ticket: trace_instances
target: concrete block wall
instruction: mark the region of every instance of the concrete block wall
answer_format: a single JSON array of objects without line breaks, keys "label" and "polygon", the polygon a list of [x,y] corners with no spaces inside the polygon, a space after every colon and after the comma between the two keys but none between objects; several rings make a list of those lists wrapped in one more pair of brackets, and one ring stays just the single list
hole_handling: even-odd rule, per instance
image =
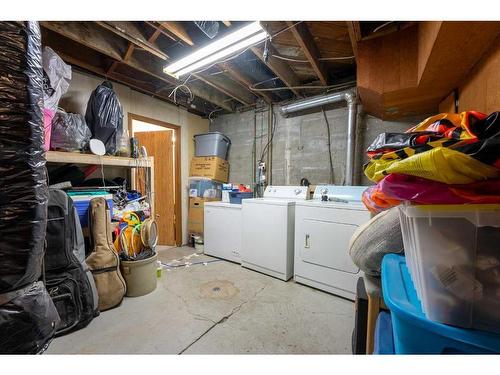
[{"label": "concrete block wall", "polygon": [[[327,141],[327,129],[323,114],[320,110],[310,114],[286,118],[279,115],[279,107],[275,106],[274,111],[276,126],[272,150],[272,185],[298,185],[303,177],[307,178],[311,184],[325,184],[329,182],[330,170]],[[257,160],[260,159],[261,151],[267,142],[268,111],[264,108],[245,112],[217,116],[210,125],[210,131],[219,131],[228,136],[232,142],[229,156],[230,168],[230,181],[234,183],[252,184],[252,156],[254,141],[254,121],[256,130],[255,137]],[[428,116],[420,116],[402,121],[384,121],[364,113],[359,105],[357,126],[355,172],[356,184],[368,185],[372,183],[362,174],[362,165],[367,159],[364,151],[380,132],[402,132]],[[342,184],[344,180],[346,155],[347,121],[347,108],[337,108],[325,112],[331,128],[331,145],[335,184]]]}]

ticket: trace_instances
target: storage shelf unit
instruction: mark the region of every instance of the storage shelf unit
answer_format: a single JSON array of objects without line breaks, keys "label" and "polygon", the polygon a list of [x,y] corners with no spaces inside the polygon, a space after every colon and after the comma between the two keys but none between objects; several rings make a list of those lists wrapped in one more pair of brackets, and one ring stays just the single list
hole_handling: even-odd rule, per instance
[{"label": "storage shelf unit", "polygon": [[154,161],[153,157],[149,157],[146,159],[137,159],[125,157],[113,156],[102,156],[102,157],[92,154],[76,153],[72,152],[46,151],[46,158],[47,162],[58,163],[88,164],[93,165],[100,165],[101,163],[106,166],[113,166],[133,168],[140,167],[152,168]]},{"label": "storage shelf unit", "polygon": [[[154,159],[152,156],[142,159],[114,156],[100,156],[92,154],[88,154],[71,152],[47,151],[46,154],[46,159],[47,163],[71,164],[90,165],[98,165],[118,167],[129,168],[146,168],[149,181],[151,181],[151,212],[154,213]],[[131,172],[131,185],[133,189],[137,189],[135,178],[135,174]]]}]

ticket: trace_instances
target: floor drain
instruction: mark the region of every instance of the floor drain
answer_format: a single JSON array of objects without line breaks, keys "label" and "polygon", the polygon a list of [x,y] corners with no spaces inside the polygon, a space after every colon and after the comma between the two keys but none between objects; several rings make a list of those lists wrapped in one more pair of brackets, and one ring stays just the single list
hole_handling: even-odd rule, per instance
[{"label": "floor drain", "polygon": [[202,296],[207,298],[220,299],[227,299],[231,298],[239,293],[239,290],[235,287],[233,283],[227,280],[215,280],[208,282],[201,285],[200,290]]}]

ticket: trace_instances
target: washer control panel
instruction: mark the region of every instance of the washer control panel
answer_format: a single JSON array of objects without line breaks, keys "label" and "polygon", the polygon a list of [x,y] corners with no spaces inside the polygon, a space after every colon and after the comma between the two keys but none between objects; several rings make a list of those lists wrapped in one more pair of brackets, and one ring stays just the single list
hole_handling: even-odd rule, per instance
[{"label": "washer control panel", "polygon": [[274,198],[287,199],[302,200],[306,200],[310,198],[309,189],[307,186],[267,186],[264,192],[264,198]]}]

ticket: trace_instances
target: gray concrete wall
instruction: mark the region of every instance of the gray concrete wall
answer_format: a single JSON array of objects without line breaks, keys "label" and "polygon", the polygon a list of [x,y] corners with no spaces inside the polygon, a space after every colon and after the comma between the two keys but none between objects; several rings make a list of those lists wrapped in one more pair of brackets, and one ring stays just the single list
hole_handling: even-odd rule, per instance
[{"label": "gray concrete wall", "polygon": [[[272,160],[272,184],[277,185],[298,185],[303,177],[307,178],[311,184],[328,184],[330,172],[327,139],[327,129],[322,111],[299,116],[284,118],[279,113],[279,108],[275,106],[276,129],[273,141]],[[261,151],[267,141],[268,111],[264,110],[250,111],[219,116],[210,125],[210,131],[220,131],[229,137],[232,142],[229,156],[230,168],[230,182],[252,184],[252,155],[254,139],[254,119],[256,126],[256,140],[257,161],[260,157]],[[362,165],[367,159],[364,151],[380,132],[402,132],[426,116],[400,121],[386,121],[364,114],[360,105],[358,111],[355,177],[358,184],[367,185],[371,183],[362,172]],[[344,180],[346,155],[347,121],[347,108],[338,108],[326,111],[331,131],[331,144],[335,184],[342,184]]]}]

